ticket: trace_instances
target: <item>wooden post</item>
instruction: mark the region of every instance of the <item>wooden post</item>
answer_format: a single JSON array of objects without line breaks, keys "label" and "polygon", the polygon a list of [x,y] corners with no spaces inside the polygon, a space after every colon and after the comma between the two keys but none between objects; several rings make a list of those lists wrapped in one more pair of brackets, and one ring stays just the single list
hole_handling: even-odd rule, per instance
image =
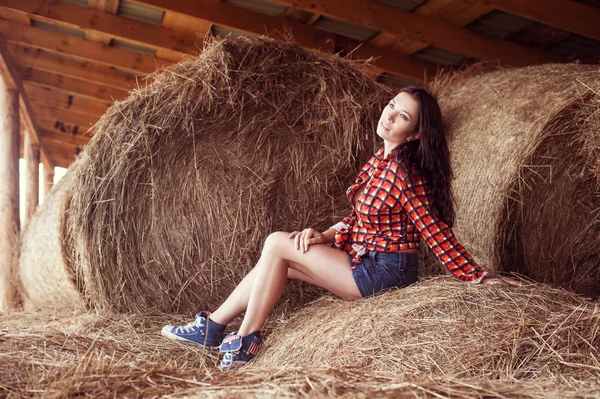
[{"label": "wooden post", "polygon": [[52,168],[47,167],[47,165],[44,165],[43,182],[43,195],[44,201],[52,188],[54,184],[54,169]]},{"label": "wooden post", "polygon": [[9,88],[4,78],[0,78],[0,312],[4,312],[15,308],[17,304],[17,298],[14,280],[15,274],[13,268],[20,223],[19,216],[19,174],[18,170],[20,145],[19,96],[17,89]]},{"label": "wooden post", "polygon": [[26,168],[25,181],[25,213],[24,226],[27,226],[33,216],[38,205],[39,193],[39,174],[40,152],[39,145],[34,144],[31,139],[30,132],[26,131],[24,133],[24,148]]}]

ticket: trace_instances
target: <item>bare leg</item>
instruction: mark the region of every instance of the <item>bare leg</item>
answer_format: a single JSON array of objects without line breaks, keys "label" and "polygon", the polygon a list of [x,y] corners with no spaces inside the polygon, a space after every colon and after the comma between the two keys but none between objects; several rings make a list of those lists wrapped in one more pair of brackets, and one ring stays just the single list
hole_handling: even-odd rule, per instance
[{"label": "bare leg", "polygon": [[[257,269],[259,269],[261,264],[269,261],[268,257],[266,260],[263,252],[257,264],[243,279],[218,309],[211,313],[210,319],[220,324],[227,324],[236,317],[243,313],[247,309],[251,291],[257,274]],[[296,279],[304,281],[314,285],[318,285],[314,280],[307,275],[299,271],[289,268],[287,271],[287,279]]]},{"label": "bare leg", "polygon": [[339,296],[350,299],[357,299],[361,297],[351,272],[348,256],[345,252],[325,245],[316,245],[310,246],[308,251],[304,253],[295,249],[294,241],[288,238],[290,233],[278,232],[270,235],[265,242],[260,261],[254,269],[255,273],[245,316],[239,331],[240,335],[244,336],[262,328],[274,306],[281,296],[287,280],[288,268],[292,268],[309,277],[314,284],[327,289]]}]

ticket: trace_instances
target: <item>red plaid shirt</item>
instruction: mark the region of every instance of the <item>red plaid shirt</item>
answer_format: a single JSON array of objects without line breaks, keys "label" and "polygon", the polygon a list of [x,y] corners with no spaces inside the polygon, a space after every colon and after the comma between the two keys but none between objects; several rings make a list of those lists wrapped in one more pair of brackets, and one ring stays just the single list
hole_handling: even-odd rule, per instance
[{"label": "red plaid shirt", "polygon": [[[393,151],[399,151],[399,162],[391,155],[384,158],[384,148],[380,149],[363,167],[354,184],[348,188],[347,195],[353,207],[351,214],[336,225],[335,245],[353,256],[353,264],[360,263],[361,256],[367,251],[396,252],[419,248],[421,236],[448,270],[459,279],[471,282],[479,282],[486,274],[456,239],[451,229],[431,212],[429,204],[430,191],[424,175],[416,173],[407,174],[406,164],[400,165],[406,157],[410,144],[405,143]],[[360,188],[362,191],[354,201],[355,195]]]}]

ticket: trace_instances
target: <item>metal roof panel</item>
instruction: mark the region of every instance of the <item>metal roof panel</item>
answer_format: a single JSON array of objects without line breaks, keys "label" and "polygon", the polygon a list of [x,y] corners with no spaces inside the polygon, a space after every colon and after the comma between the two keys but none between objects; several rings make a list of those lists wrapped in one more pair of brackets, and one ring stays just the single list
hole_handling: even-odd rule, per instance
[{"label": "metal roof panel", "polygon": [[132,43],[127,41],[116,39],[111,39],[110,45],[114,47],[123,49],[151,56],[155,56],[156,50],[153,48],[137,44]]},{"label": "metal roof panel", "polygon": [[337,34],[362,42],[367,42],[376,35],[379,31],[366,28],[362,26],[327,17],[321,16],[312,26],[317,29]]},{"label": "metal roof panel", "polygon": [[532,24],[532,21],[522,17],[497,10],[494,10],[489,13],[481,17],[467,25],[466,28],[482,33],[502,38],[504,38],[513,33],[519,32]]},{"label": "metal roof panel", "polygon": [[455,53],[445,50],[430,46],[412,55],[418,58],[435,63],[443,65],[452,66],[456,66],[461,64],[466,61],[468,57],[464,55]]},{"label": "metal roof panel", "polygon": [[545,47],[545,50],[562,56],[568,56],[575,55],[579,53],[592,47],[599,46],[600,42],[577,34],[572,34],[565,38],[550,44]]},{"label": "metal roof panel", "polygon": [[117,12],[117,15],[127,18],[150,24],[157,26],[161,26],[164,13],[164,11],[153,7],[138,3],[135,3],[130,0],[120,0]]},{"label": "metal roof panel", "polygon": [[404,77],[399,76],[385,72],[378,77],[377,81],[382,84],[399,90],[407,86],[422,86],[421,82]]},{"label": "metal roof panel", "polygon": [[32,18],[31,23],[32,26],[45,30],[83,39],[85,38],[85,32],[79,29],[67,27],[63,25],[54,24]]},{"label": "metal roof panel", "polygon": [[425,0],[377,0],[378,2],[395,7],[408,12],[411,12],[427,1]]},{"label": "metal roof panel", "polygon": [[243,8],[264,14],[277,17],[284,13],[288,7],[288,6],[276,3],[266,0],[223,0],[224,3],[227,3],[238,7]]}]

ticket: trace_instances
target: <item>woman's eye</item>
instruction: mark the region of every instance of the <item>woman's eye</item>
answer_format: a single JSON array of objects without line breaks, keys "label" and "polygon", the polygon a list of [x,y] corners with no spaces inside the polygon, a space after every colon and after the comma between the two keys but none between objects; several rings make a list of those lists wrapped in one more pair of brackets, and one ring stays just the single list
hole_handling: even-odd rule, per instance
[{"label": "woman's eye", "polygon": [[394,106],[392,103],[387,104],[389,105],[389,108],[390,106],[393,110]]},{"label": "woman's eye", "polygon": [[404,120],[408,120],[406,116],[403,114],[401,115]]}]

